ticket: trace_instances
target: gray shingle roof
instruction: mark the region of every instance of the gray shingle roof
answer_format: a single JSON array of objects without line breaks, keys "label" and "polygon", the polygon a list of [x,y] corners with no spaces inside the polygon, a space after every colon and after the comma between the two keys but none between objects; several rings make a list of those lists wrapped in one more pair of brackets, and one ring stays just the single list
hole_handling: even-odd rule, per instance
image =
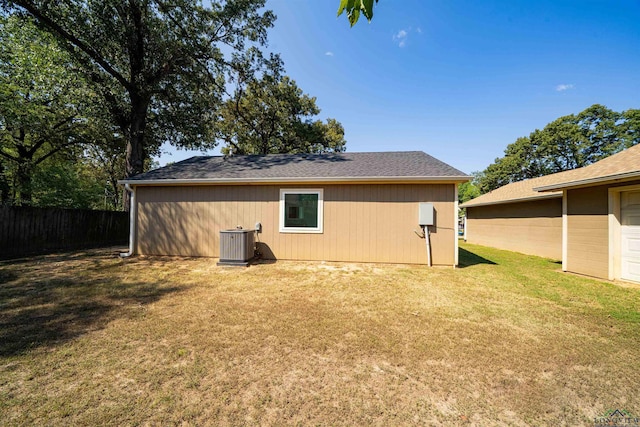
[{"label": "gray shingle roof", "polygon": [[460,205],[461,208],[491,205],[497,204],[510,203],[557,197],[562,197],[562,192],[546,193],[537,192],[533,188],[553,181],[554,175],[547,175],[542,177],[533,178],[507,184],[494,190],[479,196]]},{"label": "gray shingle roof", "polygon": [[198,156],[138,175],[124,181],[132,184],[153,181],[205,181],[222,182],[226,181],[261,180],[273,181],[279,179],[292,181],[296,179],[309,180],[316,178],[320,180],[358,179],[406,178],[410,179],[429,178],[436,180],[449,178],[455,181],[466,181],[469,177],[464,173],[422,151],[407,152],[336,153],[318,154],[280,154],[260,156],[256,155],[244,156]]}]

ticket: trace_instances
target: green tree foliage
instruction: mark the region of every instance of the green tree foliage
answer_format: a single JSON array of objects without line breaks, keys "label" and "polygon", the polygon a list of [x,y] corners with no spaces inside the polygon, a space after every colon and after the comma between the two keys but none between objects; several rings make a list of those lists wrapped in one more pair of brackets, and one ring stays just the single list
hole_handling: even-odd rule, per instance
[{"label": "green tree foliage", "polygon": [[519,138],[505,149],[505,155],[497,159],[477,176],[477,184],[481,192],[485,193],[499,187],[513,182],[586,166],[629,147],[640,143],[640,110],[632,109],[619,113],[611,110],[599,104],[595,104],[576,115],[563,116],[550,123],[541,130],[535,130],[528,136]]},{"label": "green tree foliage", "polygon": [[70,59],[51,36],[37,28],[31,19],[22,19],[16,16],[0,17],[0,156],[3,160],[0,164],[0,194],[4,203],[32,204],[32,179],[37,167],[51,157],[69,151],[74,147],[87,143],[89,134],[85,114],[92,99],[92,94],[81,80],[69,72]]},{"label": "green tree foliage", "polygon": [[[122,187],[118,185],[117,181],[123,177],[125,172],[125,159],[123,155],[125,143],[121,140],[120,145],[115,144],[111,145],[95,145],[88,148],[87,153],[87,161],[90,165],[98,182],[104,183],[104,190],[105,198],[104,209],[118,210],[123,208],[123,202],[122,198],[123,194]],[[147,170],[151,167],[144,167]]]},{"label": "green tree foliage", "polygon": [[464,203],[472,199],[477,197],[481,194],[479,188],[475,185],[473,181],[468,181],[458,185],[458,200],[460,204]]},{"label": "green tree foliage", "polygon": [[625,141],[625,145],[634,145],[640,143],[640,109],[630,109],[622,112],[622,123],[620,124],[621,138]]},{"label": "green tree foliage", "polygon": [[[339,16],[345,12],[351,27],[352,27],[358,22],[361,12],[366,17],[369,22],[372,20],[373,16],[374,0],[341,0],[340,3],[337,14]],[[379,0],[375,0],[376,4]]]},{"label": "green tree foliage", "polygon": [[33,206],[70,208],[99,209],[106,208],[104,201],[105,189],[105,183],[96,178],[95,170],[87,159],[75,155],[64,158],[51,158],[35,170],[33,178]]},{"label": "green tree foliage", "polygon": [[275,19],[272,12],[262,10],[265,0],[241,0],[213,1],[209,7],[187,0],[58,0],[0,0],[7,10],[30,15],[61,41],[73,57],[79,71],[94,84],[110,112],[111,119],[126,142],[126,178],[142,172],[146,158],[157,151],[161,143],[167,141],[179,147],[190,148],[209,148],[215,146],[215,135],[211,127],[213,110],[220,104],[226,93],[226,82],[234,75],[246,81],[261,64],[262,56],[258,47],[266,43],[267,31]]},{"label": "green tree foliage", "polygon": [[340,123],[334,119],[328,119],[326,123],[312,118],[321,112],[316,105],[316,99],[303,93],[293,80],[286,76],[282,77],[276,72],[264,74],[261,79],[251,81],[244,87],[238,89],[234,97],[226,101],[218,112],[217,137],[227,145],[221,151],[226,154],[254,154],[339,152],[345,149],[344,129]]}]

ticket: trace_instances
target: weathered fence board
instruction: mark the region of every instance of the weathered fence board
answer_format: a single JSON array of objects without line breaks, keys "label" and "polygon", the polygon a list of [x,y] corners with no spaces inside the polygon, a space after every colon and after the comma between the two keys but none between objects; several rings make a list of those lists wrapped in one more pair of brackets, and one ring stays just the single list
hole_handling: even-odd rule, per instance
[{"label": "weathered fence board", "polygon": [[43,253],[66,249],[74,249],[107,245],[126,244],[129,233],[129,214],[123,212],[65,209],[0,206],[0,258],[9,258],[28,254]]}]

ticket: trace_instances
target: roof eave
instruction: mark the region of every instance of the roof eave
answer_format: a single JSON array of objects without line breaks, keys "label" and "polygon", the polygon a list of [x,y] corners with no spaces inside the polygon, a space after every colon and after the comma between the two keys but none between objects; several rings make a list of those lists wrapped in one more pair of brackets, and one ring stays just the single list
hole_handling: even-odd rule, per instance
[{"label": "roof eave", "polygon": [[119,180],[117,184],[142,185],[148,186],[169,185],[201,185],[212,184],[216,185],[227,184],[266,184],[289,183],[396,183],[405,182],[420,183],[418,182],[461,183],[471,180],[472,176],[432,176],[410,177],[405,176],[391,177],[370,176],[368,177],[287,177],[265,178],[222,178],[218,179],[206,178],[184,179],[151,179],[141,180],[131,179]]},{"label": "roof eave", "polygon": [[459,208],[468,208],[495,205],[514,203],[524,202],[547,199],[559,198],[563,197],[561,192],[554,193],[544,194],[539,195],[526,197],[522,198],[500,200],[488,202],[475,203],[474,205],[471,201],[460,205]]},{"label": "roof eave", "polygon": [[579,180],[569,181],[543,186],[532,188],[536,191],[541,192],[557,191],[575,187],[589,186],[624,180],[627,180],[635,178],[640,178],[640,171],[633,171],[613,175],[603,176]]}]

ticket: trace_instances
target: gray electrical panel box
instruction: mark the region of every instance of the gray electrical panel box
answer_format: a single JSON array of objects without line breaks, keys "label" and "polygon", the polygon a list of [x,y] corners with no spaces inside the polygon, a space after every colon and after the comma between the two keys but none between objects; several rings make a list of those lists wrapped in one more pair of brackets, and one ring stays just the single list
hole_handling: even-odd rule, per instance
[{"label": "gray electrical panel box", "polygon": [[419,226],[430,226],[434,225],[434,210],[433,203],[426,203],[422,202],[424,203],[419,203]]}]

